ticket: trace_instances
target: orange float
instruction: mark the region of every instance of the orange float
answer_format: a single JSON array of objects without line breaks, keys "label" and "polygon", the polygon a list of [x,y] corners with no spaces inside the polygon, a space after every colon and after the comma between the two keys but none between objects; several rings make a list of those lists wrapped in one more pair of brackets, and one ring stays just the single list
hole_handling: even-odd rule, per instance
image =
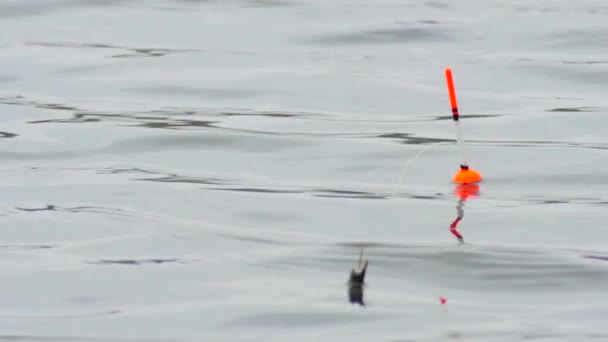
[{"label": "orange float", "polygon": [[458,109],[456,94],[453,79],[452,71],[450,67],[445,68],[445,75],[448,89],[453,121],[455,122],[457,133],[457,139],[460,161],[460,168],[453,178],[453,182],[459,184],[470,184],[480,182],[483,178],[479,172],[469,167],[465,157],[464,144]]}]

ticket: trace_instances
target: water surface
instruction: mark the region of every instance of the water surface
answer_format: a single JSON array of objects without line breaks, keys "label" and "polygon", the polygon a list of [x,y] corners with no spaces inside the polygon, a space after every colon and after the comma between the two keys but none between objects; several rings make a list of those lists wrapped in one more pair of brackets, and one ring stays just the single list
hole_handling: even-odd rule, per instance
[{"label": "water surface", "polygon": [[[608,280],[606,214],[606,125],[608,6],[602,1],[470,1],[462,4],[444,1],[242,0],[218,1],[103,1],[37,0],[0,3],[0,185],[0,216],[3,228],[0,243],[0,340],[41,341],[464,341],[601,341],[608,338],[603,318],[608,311],[604,290]],[[446,65],[453,68],[470,164],[486,176],[477,196],[460,203],[465,213],[457,228],[466,242],[460,245],[450,230],[459,204],[451,178],[459,167],[443,72]],[[364,308],[348,302],[346,282],[362,247],[369,262]]]}]

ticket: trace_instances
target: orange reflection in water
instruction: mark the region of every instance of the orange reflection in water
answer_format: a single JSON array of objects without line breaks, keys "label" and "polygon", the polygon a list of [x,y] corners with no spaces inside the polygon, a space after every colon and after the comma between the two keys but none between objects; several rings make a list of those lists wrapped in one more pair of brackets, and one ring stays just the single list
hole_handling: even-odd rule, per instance
[{"label": "orange reflection in water", "polygon": [[460,243],[464,243],[464,239],[461,233],[457,231],[457,227],[464,215],[464,205],[465,201],[469,198],[475,198],[479,197],[479,184],[463,184],[455,187],[454,193],[458,199],[456,208],[457,210],[457,216],[455,220],[450,224],[450,231],[457,239]]}]

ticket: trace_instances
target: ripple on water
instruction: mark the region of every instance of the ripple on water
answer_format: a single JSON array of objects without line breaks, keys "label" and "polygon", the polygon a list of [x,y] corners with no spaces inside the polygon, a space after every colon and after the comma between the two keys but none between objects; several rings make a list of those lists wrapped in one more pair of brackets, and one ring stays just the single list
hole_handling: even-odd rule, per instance
[{"label": "ripple on water", "polygon": [[336,34],[328,34],[312,39],[313,43],[336,46],[334,45],[373,44],[401,43],[422,42],[427,42],[437,40],[445,40],[449,38],[449,34],[444,30],[427,25],[401,25],[396,27],[372,29]]},{"label": "ripple on water", "polygon": [[92,49],[104,51],[105,50],[113,51],[118,50],[122,52],[112,54],[107,57],[116,58],[126,58],[149,57],[161,57],[172,54],[197,52],[199,50],[193,49],[181,49],[159,48],[138,48],[119,46],[115,46],[110,44],[96,43],[90,43],[50,42],[27,42],[26,45],[48,48],[61,48],[84,49]]},{"label": "ripple on water", "polygon": [[361,243],[336,243],[314,251],[310,250],[311,254],[296,254],[279,257],[261,262],[263,266],[304,270],[318,268],[332,272],[345,272],[353,266],[360,249],[364,249],[366,257],[370,260],[370,272],[374,274],[374,278],[398,283],[407,282],[414,276],[417,285],[426,284],[434,286],[449,279],[451,289],[467,290],[472,287],[485,291],[506,291],[514,295],[518,293],[565,292],[574,290],[599,291],[608,279],[608,268],[601,264],[590,264],[583,259],[608,260],[601,254],[595,255],[589,252],[545,249],[509,248],[497,246],[480,246],[468,244],[461,246],[449,246],[413,245],[359,242]]}]

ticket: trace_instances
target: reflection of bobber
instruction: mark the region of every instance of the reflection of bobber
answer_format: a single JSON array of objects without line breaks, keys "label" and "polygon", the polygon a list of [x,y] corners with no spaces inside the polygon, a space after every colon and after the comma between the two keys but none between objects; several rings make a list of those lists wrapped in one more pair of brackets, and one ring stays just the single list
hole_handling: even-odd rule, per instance
[{"label": "reflection of bobber", "polygon": [[453,178],[453,182],[460,184],[469,184],[478,182],[482,180],[482,175],[477,171],[469,167],[466,161],[464,148],[464,144],[461,125],[459,120],[459,116],[456,95],[451,68],[445,68],[445,74],[448,87],[453,119],[456,125],[457,133],[457,140],[460,159],[460,168]]},{"label": "reflection of bobber", "polygon": [[451,223],[450,228],[450,232],[457,238],[460,243],[464,243],[464,239],[462,235],[457,230],[458,225],[464,216],[464,205],[465,201],[469,198],[474,198],[479,196],[479,184],[460,184],[455,187],[454,193],[458,198],[457,207],[456,205],[457,212],[457,216],[455,220]]},{"label": "reflection of bobber", "polygon": [[470,197],[478,197],[479,195],[479,185],[477,184],[460,184],[462,185],[457,185],[454,190],[454,194],[459,198],[461,199],[465,199],[465,200]]},{"label": "reflection of bobber", "polygon": [[465,201],[469,198],[473,198],[479,196],[479,184],[461,184],[456,186],[454,190],[454,194],[459,198],[456,206],[457,212],[457,216],[455,220],[450,224],[450,232],[457,238],[460,243],[464,243],[464,237],[459,233],[457,229],[458,225],[464,216],[464,207]]}]

